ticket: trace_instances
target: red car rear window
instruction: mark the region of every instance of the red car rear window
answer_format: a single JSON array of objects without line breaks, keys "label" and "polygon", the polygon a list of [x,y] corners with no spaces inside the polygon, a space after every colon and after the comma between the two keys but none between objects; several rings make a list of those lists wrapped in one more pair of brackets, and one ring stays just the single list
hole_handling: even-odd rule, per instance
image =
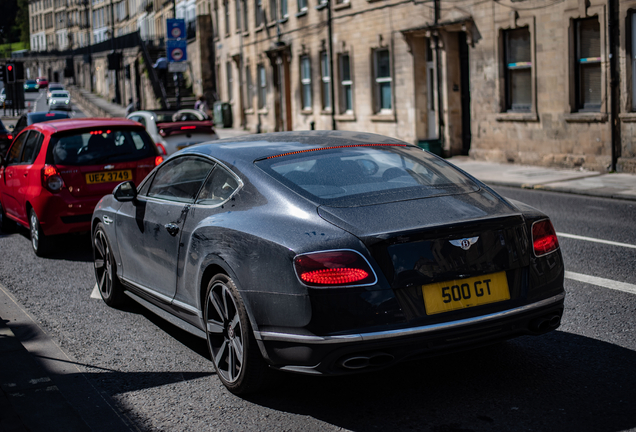
[{"label": "red car rear window", "polygon": [[104,126],[89,130],[75,131],[71,133],[57,134],[52,137],[47,154],[47,163],[59,165],[90,165],[104,163],[124,162],[138,160],[158,155],[156,149],[145,130],[118,128]]}]

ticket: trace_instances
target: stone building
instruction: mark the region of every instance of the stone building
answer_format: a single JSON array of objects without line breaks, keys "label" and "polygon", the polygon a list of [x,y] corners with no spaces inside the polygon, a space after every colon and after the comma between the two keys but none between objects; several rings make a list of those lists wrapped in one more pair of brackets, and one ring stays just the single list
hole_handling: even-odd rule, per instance
[{"label": "stone building", "polygon": [[[367,131],[396,137],[446,155],[466,154],[483,159],[543,165],[636,172],[636,146],[632,139],[636,121],[636,73],[632,23],[636,21],[635,0],[330,0],[194,0],[167,2],[160,0],[90,0],[93,43],[99,42],[109,26],[116,36],[138,30],[144,39],[162,41],[165,36],[165,20],[176,14],[189,22],[188,55],[190,66],[186,74],[194,92],[229,103],[235,125],[255,132],[316,129]],[[112,94],[108,73],[93,71],[96,92]],[[124,60],[125,65],[140,67],[138,55],[131,51]],[[34,18],[51,12],[35,7]],[[41,27],[32,27],[33,37],[41,36]],[[35,0],[44,4],[63,0]]]}]

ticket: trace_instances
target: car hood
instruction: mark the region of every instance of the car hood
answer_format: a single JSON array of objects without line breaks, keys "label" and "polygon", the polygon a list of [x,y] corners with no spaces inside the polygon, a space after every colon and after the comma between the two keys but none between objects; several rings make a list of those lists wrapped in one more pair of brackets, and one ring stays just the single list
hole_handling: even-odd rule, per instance
[{"label": "car hood", "polygon": [[372,244],[390,237],[409,234],[416,231],[439,226],[450,226],[472,220],[483,220],[515,215],[521,213],[507,202],[485,189],[474,192],[462,194],[439,196],[364,206],[350,207],[336,207],[320,206],[317,211],[323,219],[355,235],[367,244]]}]

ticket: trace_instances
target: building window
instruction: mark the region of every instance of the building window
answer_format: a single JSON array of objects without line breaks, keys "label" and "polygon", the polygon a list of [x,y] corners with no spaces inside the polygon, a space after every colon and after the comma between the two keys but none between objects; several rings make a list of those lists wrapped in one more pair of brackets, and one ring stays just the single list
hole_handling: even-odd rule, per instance
[{"label": "building window", "polygon": [[236,25],[236,31],[238,32],[242,31],[241,12],[241,0],[235,0],[235,5]]},{"label": "building window", "polygon": [[323,110],[328,110],[332,108],[331,97],[331,75],[329,65],[329,59],[327,51],[323,51],[320,56],[321,60],[321,79],[322,83],[321,87],[322,101],[322,106]]},{"label": "building window", "polygon": [[230,30],[230,15],[229,4],[229,0],[224,0],[224,16],[225,34],[229,36]]},{"label": "building window", "polygon": [[230,61],[226,62],[226,69],[227,87],[227,91],[228,101],[231,101],[233,98],[233,84],[232,69],[232,65]]},{"label": "building window", "polygon": [[531,49],[530,32],[528,27],[517,29],[504,31],[504,43],[505,47],[504,51],[505,88],[506,111],[513,112],[530,112],[532,108],[532,72]]},{"label": "building window", "polygon": [[301,12],[306,11],[307,9],[307,0],[298,0],[298,11]]},{"label": "building window", "polygon": [[218,38],[219,36],[219,18],[218,1],[214,1],[214,25],[213,32],[214,38]]},{"label": "building window", "polygon": [[341,54],[339,57],[340,83],[340,112],[344,114],[353,113],[353,92],[352,85],[350,57],[349,54]]},{"label": "building window", "polygon": [[255,27],[257,28],[263,25],[263,15],[262,0],[254,0],[255,8]]},{"label": "building window", "polygon": [[301,69],[300,73],[301,77],[301,85],[302,89],[301,94],[301,105],[303,110],[310,110],[312,107],[311,77],[311,69],[309,56],[303,55],[300,60],[300,65]]},{"label": "building window", "polygon": [[243,20],[244,26],[243,30],[246,31],[250,30],[249,29],[248,12],[248,0],[239,0],[242,2],[243,8]]},{"label": "building window", "polygon": [[390,59],[390,54],[388,49],[376,49],[373,56],[374,62],[374,83],[375,87],[374,91],[375,97],[375,111],[380,113],[392,111],[392,83]]},{"label": "building window", "polygon": [[261,109],[265,108],[267,93],[267,88],[266,71],[264,65],[258,65],[257,69],[258,77],[258,108]]},{"label": "building window", "polygon": [[252,109],[253,98],[254,92],[253,83],[252,79],[250,66],[246,64],[245,69],[245,84],[246,88],[245,95],[246,97],[245,106],[247,110]]},{"label": "building window", "polygon": [[576,21],[576,63],[575,67],[576,93],[576,107],[578,111],[600,111],[602,90],[601,81],[602,72],[601,65],[600,26],[598,18],[590,18]]},{"label": "building window", "polygon": [[280,15],[281,19],[284,19],[288,17],[288,5],[287,0],[280,0]]},{"label": "building window", "polygon": [[270,22],[273,22],[278,20],[278,15],[277,0],[270,0],[269,10],[270,14],[269,18]]}]

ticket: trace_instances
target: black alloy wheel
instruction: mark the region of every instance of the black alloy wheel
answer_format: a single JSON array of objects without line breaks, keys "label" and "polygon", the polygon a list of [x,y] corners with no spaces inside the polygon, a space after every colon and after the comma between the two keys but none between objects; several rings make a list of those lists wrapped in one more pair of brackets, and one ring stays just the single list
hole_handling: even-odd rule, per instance
[{"label": "black alloy wheel", "polygon": [[124,303],[126,299],[123,287],[116,274],[116,265],[103,225],[99,222],[95,229],[93,237],[93,252],[95,273],[97,284],[101,297],[107,305],[112,307],[120,305]]},{"label": "black alloy wheel", "polygon": [[264,385],[271,372],[261,356],[251,329],[244,305],[233,280],[226,275],[220,274],[214,277],[208,285],[204,306],[204,317],[209,351],[218,376],[227,389],[235,394],[240,395],[255,392]]},{"label": "black alloy wheel", "polygon": [[30,209],[29,221],[31,240],[32,247],[36,255],[41,257],[46,255],[48,253],[50,246],[50,239],[46,237],[42,230],[36,213],[34,209]]}]

